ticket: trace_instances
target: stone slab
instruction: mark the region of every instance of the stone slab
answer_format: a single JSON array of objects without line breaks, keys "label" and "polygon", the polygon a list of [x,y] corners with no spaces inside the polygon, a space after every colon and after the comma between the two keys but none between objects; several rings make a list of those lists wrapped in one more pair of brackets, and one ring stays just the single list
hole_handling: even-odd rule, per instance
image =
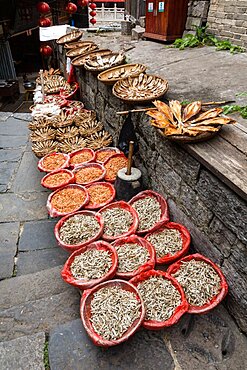
[{"label": "stone slab", "polygon": [[12,148],[21,147],[25,146],[28,140],[26,136],[0,136],[0,148]]},{"label": "stone slab", "polygon": [[48,249],[57,247],[57,242],[54,235],[54,227],[58,220],[47,220],[43,221],[37,221],[25,222],[23,226],[23,230],[19,240],[18,251],[29,251],[41,249]]},{"label": "stone slab", "polygon": [[79,318],[79,294],[75,289],[71,288],[66,291],[58,294],[40,299],[41,300],[31,301],[0,311],[0,342],[2,341],[11,340],[16,338],[22,336],[43,331],[47,332],[56,326]]},{"label": "stone slab", "polygon": [[41,186],[40,182],[45,173],[40,172],[37,167],[37,159],[32,152],[25,152],[23,156],[17,173],[12,187],[12,191],[16,193],[30,192],[41,191],[46,191],[46,189]]},{"label": "stone slab", "polygon": [[25,336],[9,341],[0,343],[0,358],[1,368],[5,370],[45,370],[43,359],[44,354],[45,334],[44,332],[32,335]]},{"label": "stone slab", "polygon": [[21,156],[22,156],[23,150],[19,149],[1,149],[0,152],[0,161],[16,162],[20,160]]},{"label": "stone slab", "polygon": [[80,320],[76,320],[56,328],[50,333],[49,348],[49,359],[51,370],[99,370],[125,370],[129,369],[134,370],[169,370],[174,369],[174,365],[172,357],[168,351],[163,339],[164,334],[163,330],[158,332],[141,330],[126,342],[120,345],[106,349],[95,346],[91,341],[85,331]]},{"label": "stone slab", "polygon": [[13,273],[14,263],[14,257],[16,253],[17,247],[17,243],[19,232],[19,222],[14,222],[12,223],[4,223],[0,224],[0,279],[5,279],[3,278],[11,277]]},{"label": "stone slab", "polygon": [[71,287],[63,281],[60,274],[62,267],[62,265],[35,273],[18,277],[13,277],[13,278],[0,281],[0,309],[6,309],[15,306],[27,303],[29,301],[35,301],[55,295],[71,289]]},{"label": "stone slab", "polygon": [[48,269],[65,263],[69,256],[69,254],[65,251],[59,247],[55,247],[57,248],[39,250],[26,252],[19,252],[17,262],[16,264],[17,268],[17,276],[24,275],[37,272],[39,271]]},{"label": "stone slab", "polygon": [[0,222],[23,221],[36,220],[43,219],[47,219],[47,211],[46,209],[47,195],[46,191],[41,193],[24,193],[20,195],[15,194],[11,193],[7,194],[0,194]]},{"label": "stone slab", "polygon": [[18,119],[18,120],[13,117],[9,117],[7,121],[3,123],[0,124],[0,135],[3,136],[27,136],[29,132],[27,125],[27,122],[23,121]]},{"label": "stone slab", "polygon": [[3,185],[7,185],[10,183],[16,169],[17,165],[17,163],[15,162],[10,162],[4,161],[6,162],[0,162],[0,184]]}]

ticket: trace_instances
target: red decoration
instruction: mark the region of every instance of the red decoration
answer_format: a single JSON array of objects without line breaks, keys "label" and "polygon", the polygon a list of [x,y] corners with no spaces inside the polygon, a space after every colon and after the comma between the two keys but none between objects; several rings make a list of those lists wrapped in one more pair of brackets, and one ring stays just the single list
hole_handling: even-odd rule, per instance
[{"label": "red decoration", "polygon": [[97,19],[93,18],[90,20],[90,23],[94,25],[97,21],[95,20]]},{"label": "red decoration", "polygon": [[39,26],[42,27],[47,27],[51,26],[51,21],[50,19],[45,17],[41,17],[39,20]]},{"label": "red decoration", "polygon": [[71,2],[69,2],[66,7],[66,11],[71,14],[75,13],[77,11],[77,7],[76,4],[75,4]]},{"label": "red decoration", "polygon": [[89,6],[92,10],[96,9],[97,5],[95,3],[91,3]]},{"label": "red decoration", "polygon": [[44,45],[40,47],[40,53],[44,55],[45,56],[51,56],[53,52],[53,48],[52,50],[51,46],[47,45]]},{"label": "red decoration", "polygon": [[96,15],[96,11],[92,10],[90,13],[90,16],[95,17]]},{"label": "red decoration", "polygon": [[39,2],[37,5],[37,9],[39,13],[44,14],[49,13],[50,11],[50,7],[48,3],[44,2]]},{"label": "red decoration", "polygon": [[78,6],[79,6],[83,7],[88,6],[89,2],[89,0],[78,0],[77,2]]}]

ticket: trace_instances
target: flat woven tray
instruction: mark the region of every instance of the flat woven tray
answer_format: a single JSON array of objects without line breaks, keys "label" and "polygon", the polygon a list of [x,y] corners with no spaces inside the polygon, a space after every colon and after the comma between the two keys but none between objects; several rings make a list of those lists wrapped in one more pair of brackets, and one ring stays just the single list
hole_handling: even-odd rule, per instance
[{"label": "flat woven tray", "polygon": [[130,77],[117,81],[114,85],[112,90],[114,95],[118,98],[129,103],[142,103],[154,100],[159,98],[165,94],[169,88],[168,81],[158,76],[145,74],[141,74],[136,77]]},{"label": "flat woven tray", "polygon": [[126,65],[122,65],[108,69],[105,71],[101,72],[98,76],[98,80],[108,85],[112,85],[119,80],[124,78],[131,77],[135,77],[139,75],[140,74],[145,72],[147,67],[145,65],[141,64],[124,64]]},{"label": "flat woven tray", "polygon": [[65,35],[56,40],[56,43],[60,45],[62,45],[68,43],[77,41],[82,37],[83,33],[83,32],[78,30],[76,31],[72,31],[72,32]]},{"label": "flat woven tray", "polygon": [[84,63],[85,63],[87,58],[94,55],[94,56],[99,55],[101,56],[108,55],[112,54],[112,51],[109,49],[98,49],[100,50],[91,51],[86,53],[82,56],[76,57],[76,58],[72,60],[72,65],[79,68],[84,68]]},{"label": "flat woven tray", "polygon": [[95,73],[98,73],[110,68],[116,66],[123,64],[125,60],[125,55],[120,53],[112,53],[112,54],[100,56],[94,55],[89,57],[85,62],[84,67],[88,70]]},{"label": "flat woven tray", "polygon": [[163,137],[171,141],[181,143],[186,143],[190,144],[202,142],[211,139],[217,135],[220,130],[221,130],[222,126],[218,126],[218,131],[210,132],[203,132],[195,136],[181,135],[165,135],[161,129],[158,129],[158,133]]},{"label": "flat woven tray", "polygon": [[89,44],[89,43],[94,44],[94,42],[92,41],[86,40],[84,41],[80,40],[80,41],[68,43],[64,45],[64,48],[68,50],[76,48],[78,48],[82,47],[86,44],[84,43]]},{"label": "flat woven tray", "polygon": [[88,52],[91,51],[98,49],[98,46],[96,44],[88,43],[86,44],[85,42],[84,46],[78,48],[70,49],[66,54],[67,57],[71,58],[75,58],[79,56],[83,55]]}]

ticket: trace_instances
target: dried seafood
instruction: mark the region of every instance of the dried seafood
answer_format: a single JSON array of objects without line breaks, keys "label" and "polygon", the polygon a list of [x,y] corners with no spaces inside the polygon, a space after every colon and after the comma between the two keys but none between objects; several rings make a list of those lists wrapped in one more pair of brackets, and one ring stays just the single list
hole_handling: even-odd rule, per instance
[{"label": "dried seafood", "polygon": [[51,204],[54,209],[58,212],[63,213],[71,213],[79,209],[84,202],[85,202],[86,196],[86,192],[82,189],[77,188],[73,187],[67,187],[57,191],[51,198]]},{"label": "dried seafood", "polygon": [[112,260],[109,251],[93,249],[90,249],[77,256],[76,255],[70,267],[71,272],[74,277],[78,279],[89,280],[94,279],[98,279],[104,276],[110,269],[112,265]]},{"label": "dried seafood", "polygon": [[57,44],[61,45],[72,42],[77,41],[80,39],[83,34],[83,32],[78,30],[75,30],[57,39],[56,42]]},{"label": "dried seafood", "polygon": [[55,139],[56,135],[56,130],[53,129],[49,127],[45,127],[34,131],[30,134],[30,138],[32,142],[37,142],[42,141],[51,140]]},{"label": "dried seafood", "polygon": [[97,132],[102,131],[104,126],[103,125],[102,123],[96,120],[92,120],[88,122],[84,122],[84,123],[80,125],[79,130],[81,136],[86,137],[91,135]]},{"label": "dried seafood", "polygon": [[85,123],[86,123],[97,120],[96,119],[96,112],[94,111],[82,110],[84,111],[81,111],[75,115],[74,120],[75,125],[79,127]]},{"label": "dried seafood", "polygon": [[113,139],[110,133],[104,130],[97,132],[86,138],[87,147],[91,148],[96,150],[111,144],[113,140]]},{"label": "dried seafood", "polygon": [[53,171],[59,169],[64,165],[67,160],[66,156],[61,153],[51,153],[53,154],[49,155],[42,159],[42,167],[44,171]]},{"label": "dried seafood", "polygon": [[67,100],[58,95],[46,95],[44,99],[44,103],[53,103],[59,106],[60,107],[65,106],[67,104]]},{"label": "dried seafood", "polygon": [[161,96],[165,94],[168,89],[168,82],[161,78],[153,75],[149,75],[141,73],[138,77],[130,77],[122,79],[115,83],[113,87],[113,94],[117,97],[124,100],[136,102],[141,101],[151,100]]},{"label": "dried seafood", "polygon": [[91,304],[91,316],[90,320],[96,333],[106,340],[117,340],[124,334],[141,315],[141,306],[134,293],[128,291],[116,286],[114,287],[108,287],[102,288],[95,292]]},{"label": "dried seafood", "polygon": [[86,53],[82,56],[77,57],[72,60],[72,65],[76,66],[77,67],[83,67],[87,59],[93,56],[98,56],[111,55],[113,52],[109,49],[99,49],[95,51],[91,51]]},{"label": "dried seafood", "polygon": [[121,53],[113,53],[109,55],[93,55],[88,57],[85,61],[84,65],[87,70],[98,72],[96,71],[102,71],[111,67],[119,65],[123,63],[125,59],[125,55],[120,52]]},{"label": "dried seafood", "polygon": [[61,241],[69,245],[81,244],[86,242],[93,238],[99,231],[100,227],[99,223],[95,217],[90,215],[77,214],[69,218],[64,222],[59,231],[59,236]]},{"label": "dried seafood", "polygon": [[53,123],[53,127],[57,128],[61,128],[65,127],[70,126],[73,124],[73,115],[69,115],[67,114],[62,110],[60,114],[57,117],[56,115],[56,119]]},{"label": "dried seafood", "polygon": [[179,101],[174,100],[169,102],[169,106],[161,101],[155,101],[154,104],[157,108],[157,111],[153,110],[148,111],[147,114],[154,119],[150,123],[155,127],[160,128],[165,136],[180,135],[196,136],[204,132],[216,132],[220,129],[221,125],[224,125],[236,122],[232,119],[227,117],[219,116],[224,111],[220,108],[214,108],[204,112],[202,110],[202,103],[199,101],[192,102],[183,108]]},{"label": "dried seafood", "polygon": [[66,56],[70,58],[74,58],[82,55],[90,51],[92,51],[98,49],[98,46],[93,43],[90,42],[88,43],[85,42],[83,46],[76,48],[70,49],[66,54]]},{"label": "dried seafood", "polygon": [[159,258],[163,257],[168,254],[173,255],[177,253],[178,251],[182,250],[183,244],[183,243],[180,232],[178,230],[174,229],[169,229],[167,228],[160,232],[156,232],[150,235],[147,239],[153,246],[155,249],[157,257]]},{"label": "dried seafood", "polygon": [[114,237],[125,233],[128,232],[133,222],[133,218],[130,212],[122,208],[116,207],[112,208],[110,208],[105,210],[101,212],[104,222],[104,233],[105,235]]},{"label": "dried seafood", "polygon": [[36,116],[33,120],[33,121],[29,123],[28,128],[33,131],[43,128],[52,127],[52,126],[55,120],[56,122],[56,117],[50,118],[51,117],[41,116]]},{"label": "dried seafood", "polygon": [[88,41],[84,41],[80,40],[82,41],[72,42],[68,43],[64,45],[64,48],[69,50],[71,49],[83,47],[86,44],[84,43],[89,44],[89,43],[94,44],[94,42],[92,41],[86,40]]},{"label": "dried seafood", "polygon": [[46,186],[55,188],[61,186],[65,184],[71,179],[71,175],[69,173],[65,172],[59,172],[57,173],[52,173],[46,176],[46,177],[43,183],[43,186],[48,187]]},{"label": "dried seafood", "polygon": [[100,183],[96,183],[91,185],[87,188],[90,198],[90,200],[87,206],[88,207],[95,207],[99,208],[103,205],[104,205],[109,201],[112,199],[113,193],[112,189],[106,184]]},{"label": "dried seafood", "polygon": [[74,108],[72,109],[76,112],[78,112],[84,108],[84,104],[80,101],[74,100],[70,100],[72,101],[67,101],[67,107],[72,108]]},{"label": "dried seafood", "polygon": [[110,147],[112,148],[104,148],[97,150],[95,159],[96,161],[97,162],[102,163],[104,162],[113,155],[118,153],[120,152],[118,148]]},{"label": "dried seafood", "polygon": [[96,181],[100,179],[104,172],[104,169],[102,168],[96,167],[97,165],[94,166],[90,166],[81,168],[77,168],[75,172],[75,179],[76,183],[81,184],[86,184],[90,182]]},{"label": "dried seafood", "polygon": [[56,136],[57,140],[61,142],[65,139],[71,138],[79,136],[79,133],[78,128],[77,128],[73,126],[68,126],[70,127],[61,128],[57,129],[56,132]]},{"label": "dried seafood", "polygon": [[[61,75],[62,73],[60,69],[49,68],[51,69],[47,70],[44,70],[43,73],[43,77],[44,79],[48,79],[52,76],[57,75]],[[36,79],[36,83],[41,84],[41,80],[40,76]]]},{"label": "dried seafood", "polygon": [[62,143],[59,144],[59,150],[64,153],[69,153],[86,147],[87,145],[85,139],[77,137],[72,137],[74,138],[64,139]]},{"label": "dried seafood", "polygon": [[138,244],[134,243],[127,243],[119,246],[115,246],[118,256],[118,268],[117,272],[132,272],[136,270],[141,266],[148,261],[149,257],[149,253],[147,249]]},{"label": "dried seafood", "polygon": [[137,211],[139,219],[139,224],[138,231],[147,230],[153,227],[160,219],[162,214],[160,205],[156,198],[151,196],[147,196],[147,197],[140,199],[136,200],[133,204],[132,202],[132,207]]},{"label": "dried seafood", "polygon": [[92,160],[93,156],[93,153],[91,151],[87,150],[81,152],[79,152],[72,156],[71,155],[70,161],[70,165],[77,165],[82,164],[91,160]]},{"label": "dried seafood", "polygon": [[214,269],[214,268],[207,263],[203,261],[193,260],[188,261],[183,261],[178,271],[172,274],[180,284],[184,290],[187,300],[191,305],[196,306],[202,306],[210,302],[212,298],[218,294],[220,290],[221,286],[221,281],[220,277]]},{"label": "dried seafood", "polygon": [[98,75],[98,79],[103,82],[108,83],[108,82],[113,83],[120,79],[129,77],[133,77],[137,76],[141,73],[144,73],[146,69],[146,66],[142,64],[127,64],[125,65],[120,65],[120,66],[109,69],[106,71],[102,72]]},{"label": "dried seafood", "polygon": [[35,142],[32,146],[32,150],[36,156],[40,158],[57,150],[58,146],[58,142],[53,140],[46,140],[48,141],[39,142]]},{"label": "dried seafood", "polygon": [[128,166],[127,165],[128,160],[125,156],[120,154],[121,155],[112,156],[105,164],[106,173],[105,177],[106,181],[115,181],[116,178],[119,170]]},{"label": "dried seafood", "polygon": [[174,313],[176,309],[181,303],[181,296],[170,280],[160,277],[154,276],[138,284],[137,288],[140,294],[144,301],[144,305],[146,310],[145,320],[165,321],[169,319]]}]

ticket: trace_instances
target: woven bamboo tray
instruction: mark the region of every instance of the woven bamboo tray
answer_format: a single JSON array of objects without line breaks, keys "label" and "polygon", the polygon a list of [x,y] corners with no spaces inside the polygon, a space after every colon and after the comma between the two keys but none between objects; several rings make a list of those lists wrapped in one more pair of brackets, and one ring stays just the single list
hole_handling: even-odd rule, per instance
[{"label": "woven bamboo tray", "polygon": [[44,157],[46,155],[56,151],[58,147],[58,141],[48,140],[46,141],[33,143],[32,150],[37,157],[40,158]]},{"label": "woven bamboo tray", "polygon": [[110,133],[106,131],[102,130],[103,131],[97,132],[95,133],[85,139],[87,145],[86,145],[87,147],[95,150],[100,149],[104,147],[108,146],[112,143],[113,139]]},{"label": "woven bamboo tray", "polygon": [[53,129],[49,127],[45,127],[45,128],[38,129],[34,131],[30,134],[30,138],[32,142],[37,142],[51,140],[55,139],[56,135],[56,130]]},{"label": "woven bamboo tray", "polygon": [[[125,61],[125,55],[124,55],[120,53],[112,53],[112,54],[100,56],[95,55],[89,56],[89,58],[85,61],[84,65],[85,69],[89,70],[91,72],[95,73],[99,73],[107,69],[123,64]],[[101,59],[100,60],[97,58],[101,57]],[[91,64],[94,63],[95,65]]]},{"label": "woven bamboo tray", "polygon": [[98,47],[96,44],[88,43],[81,47],[73,49],[70,49],[66,54],[67,57],[71,58],[75,58],[79,56],[83,55],[88,52],[93,51],[99,48]]},{"label": "woven bamboo tray", "polygon": [[124,64],[126,65],[122,65],[108,69],[105,71],[101,72],[98,76],[98,80],[108,85],[112,85],[119,80],[124,78],[131,77],[135,77],[139,75],[140,74],[145,72],[147,67],[145,65],[141,64]]},{"label": "woven bamboo tray", "polygon": [[103,125],[102,123],[96,120],[92,120],[88,122],[84,122],[79,128],[79,132],[82,137],[87,137],[97,132],[102,131],[104,126]]},{"label": "woven bamboo tray", "polygon": [[161,129],[158,129],[158,133],[163,137],[171,141],[181,143],[186,143],[190,144],[197,143],[209,140],[216,136],[220,130],[221,130],[222,126],[218,126],[218,131],[208,132],[203,132],[195,136],[181,135],[165,135]]},{"label": "woven bamboo tray", "polygon": [[75,137],[79,137],[79,129],[74,126],[68,126],[70,127],[61,128],[57,129],[56,132],[56,137],[57,141],[62,142],[63,142],[64,139],[67,139]]},{"label": "woven bamboo tray", "polygon": [[151,101],[159,98],[165,94],[169,88],[168,81],[158,76],[145,74],[141,74],[136,77],[130,77],[117,81],[114,85],[112,91],[115,96],[120,99],[128,103],[143,103]]},{"label": "woven bamboo tray", "polygon": [[64,45],[64,44],[77,41],[82,37],[83,33],[83,32],[78,30],[76,31],[72,31],[72,32],[65,35],[61,37],[56,40],[56,43],[60,45]]},{"label": "woven bamboo tray", "polygon": [[82,56],[76,57],[76,58],[72,60],[72,65],[79,68],[84,68],[84,64],[86,60],[88,57],[93,56],[99,55],[101,56],[113,54],[111,53],[113,52],[109,49],[97,49],[99,50],[91,51],[86,53]]},{"label": "woven bamboo tray", "polygon": [[79,40],[81,41],[73,42],[69,43],[64,45],[64,48],[68,50],[76,48],[78,48],[82,47],[86,44],[84,43],[90,44],[88,43],[94,44],[94,42],[93,41],[85,40],[86,41]]},{"label": "woven bamboo tray", "polygon": [[61,152],[65,153],[69,153],[87,147],[87,144],[85,139],[84,138],[74,137],[72,138],[64,139],[63,142],[60,143],[58,147]]}]

